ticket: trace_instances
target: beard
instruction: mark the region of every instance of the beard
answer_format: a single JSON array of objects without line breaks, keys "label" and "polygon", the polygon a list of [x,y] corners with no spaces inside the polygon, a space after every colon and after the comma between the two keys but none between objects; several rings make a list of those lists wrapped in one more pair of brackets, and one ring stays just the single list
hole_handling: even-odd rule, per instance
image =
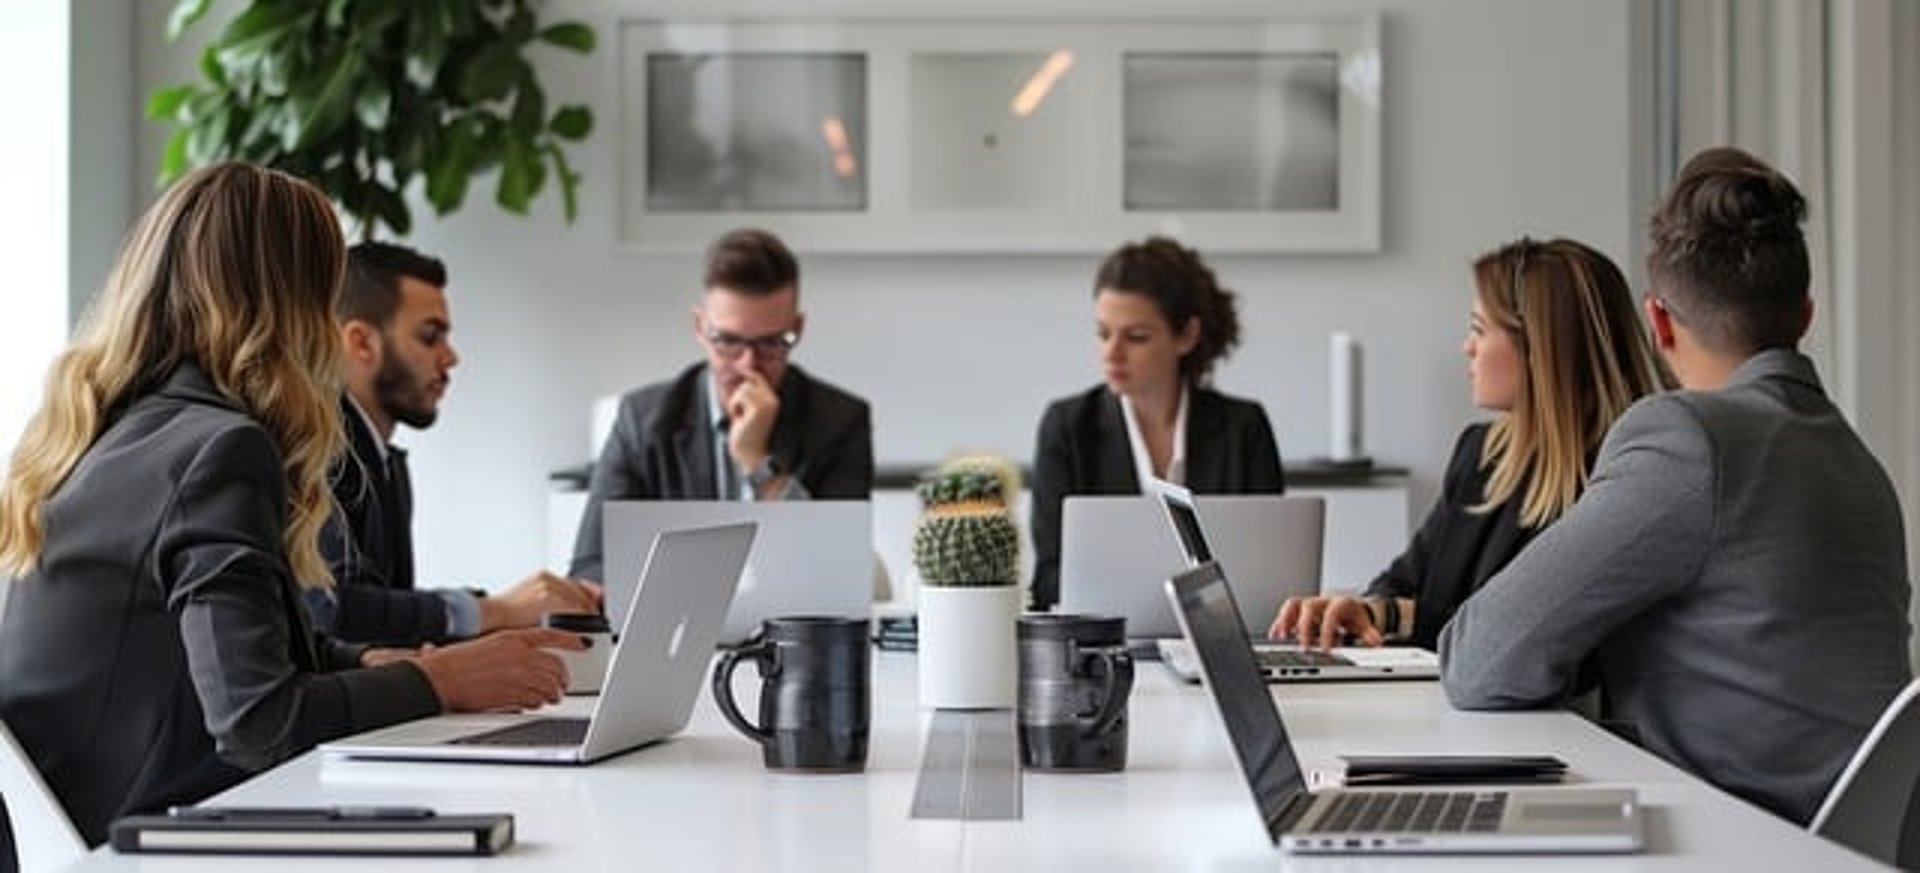
[{"label": "beard", "polygon": [[395,354],[384,355],[380,369],[375,375],[373,386],[377,403],[384,412],[394,420],[415,429],[423,430],[431,426],[437,418],[437,406],[428,387],[430,380],[407,368]]}]

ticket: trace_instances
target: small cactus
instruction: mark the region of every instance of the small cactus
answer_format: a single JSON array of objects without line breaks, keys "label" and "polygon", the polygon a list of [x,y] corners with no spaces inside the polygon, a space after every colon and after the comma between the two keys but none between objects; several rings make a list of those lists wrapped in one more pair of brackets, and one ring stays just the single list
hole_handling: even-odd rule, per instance
[{"label": "small cactus", "polygon": [[937,586],[988,586],[1017,584],[1019,563],[1018,530],[1007,503],[1005,463],[975,458],[962,458],[932,471],[916,488],[925,510],[914,534],[913,551],[915,564],[925,584]]}]

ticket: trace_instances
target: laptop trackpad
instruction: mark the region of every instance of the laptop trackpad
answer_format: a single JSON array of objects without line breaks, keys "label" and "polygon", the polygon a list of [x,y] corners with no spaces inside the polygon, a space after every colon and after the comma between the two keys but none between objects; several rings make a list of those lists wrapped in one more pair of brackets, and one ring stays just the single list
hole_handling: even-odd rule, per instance
[{"label": "laptop trackpad", "polygon": [[1624,823],[1634,820],[1636,799],[1632,792],[1600,789],[1562,792],[1542,791],[1515,791],[1510,794],[1511,815],[1503,829],[1506,833],[1528,834],[1592,834],[1618,831]]}]

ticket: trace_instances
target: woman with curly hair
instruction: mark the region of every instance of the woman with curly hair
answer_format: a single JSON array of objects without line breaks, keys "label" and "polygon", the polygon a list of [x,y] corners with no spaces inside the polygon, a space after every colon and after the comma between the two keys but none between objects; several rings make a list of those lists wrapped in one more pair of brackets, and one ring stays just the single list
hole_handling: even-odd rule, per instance
[{"label": "woman with curly hair", "polygon": [[1066,496],[1078,494],[1139,494],[1149,478],[1173,482],[1201,494],[1281,493],[1283,486],[1282,468],[1272,426],[1259,403],[1221,393],[1210,388],[1211,369],[1240,341],[1234,294],[1222,287],[1196,251],[1162,236],[1121,246],[1102,263],[1094,283],[1095,323],[1105,381],[1100,385],[1050,404],[1040,424],[1033,473],[1032,531],[1037,559],[1030,599],[1035,609],[1049,609],[1058,599],[1062,503]]}]

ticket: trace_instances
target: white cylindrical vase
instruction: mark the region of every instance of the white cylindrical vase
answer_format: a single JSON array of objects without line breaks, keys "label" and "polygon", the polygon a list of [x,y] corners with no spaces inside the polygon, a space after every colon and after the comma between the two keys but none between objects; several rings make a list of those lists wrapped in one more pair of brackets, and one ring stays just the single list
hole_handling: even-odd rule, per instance
[{"label": "white cylindrical vase", "polygon": [[1330,445],[1329,458],[1336,462],[1353,462],[1367,457],[1362,445],[1361,394],[1362,365],[1360,345],[1349,333],[1335,331],[1330,338],[1329,395]]},{"label": "white cylindrical vase", "polygon": [[1019,585],[973,586],[938,586],[922,584],[918,593],[918,682],[920,703],[924,707],[962,709],[1013,708],[1017,702],[1017,627],[1021,590]]}]

